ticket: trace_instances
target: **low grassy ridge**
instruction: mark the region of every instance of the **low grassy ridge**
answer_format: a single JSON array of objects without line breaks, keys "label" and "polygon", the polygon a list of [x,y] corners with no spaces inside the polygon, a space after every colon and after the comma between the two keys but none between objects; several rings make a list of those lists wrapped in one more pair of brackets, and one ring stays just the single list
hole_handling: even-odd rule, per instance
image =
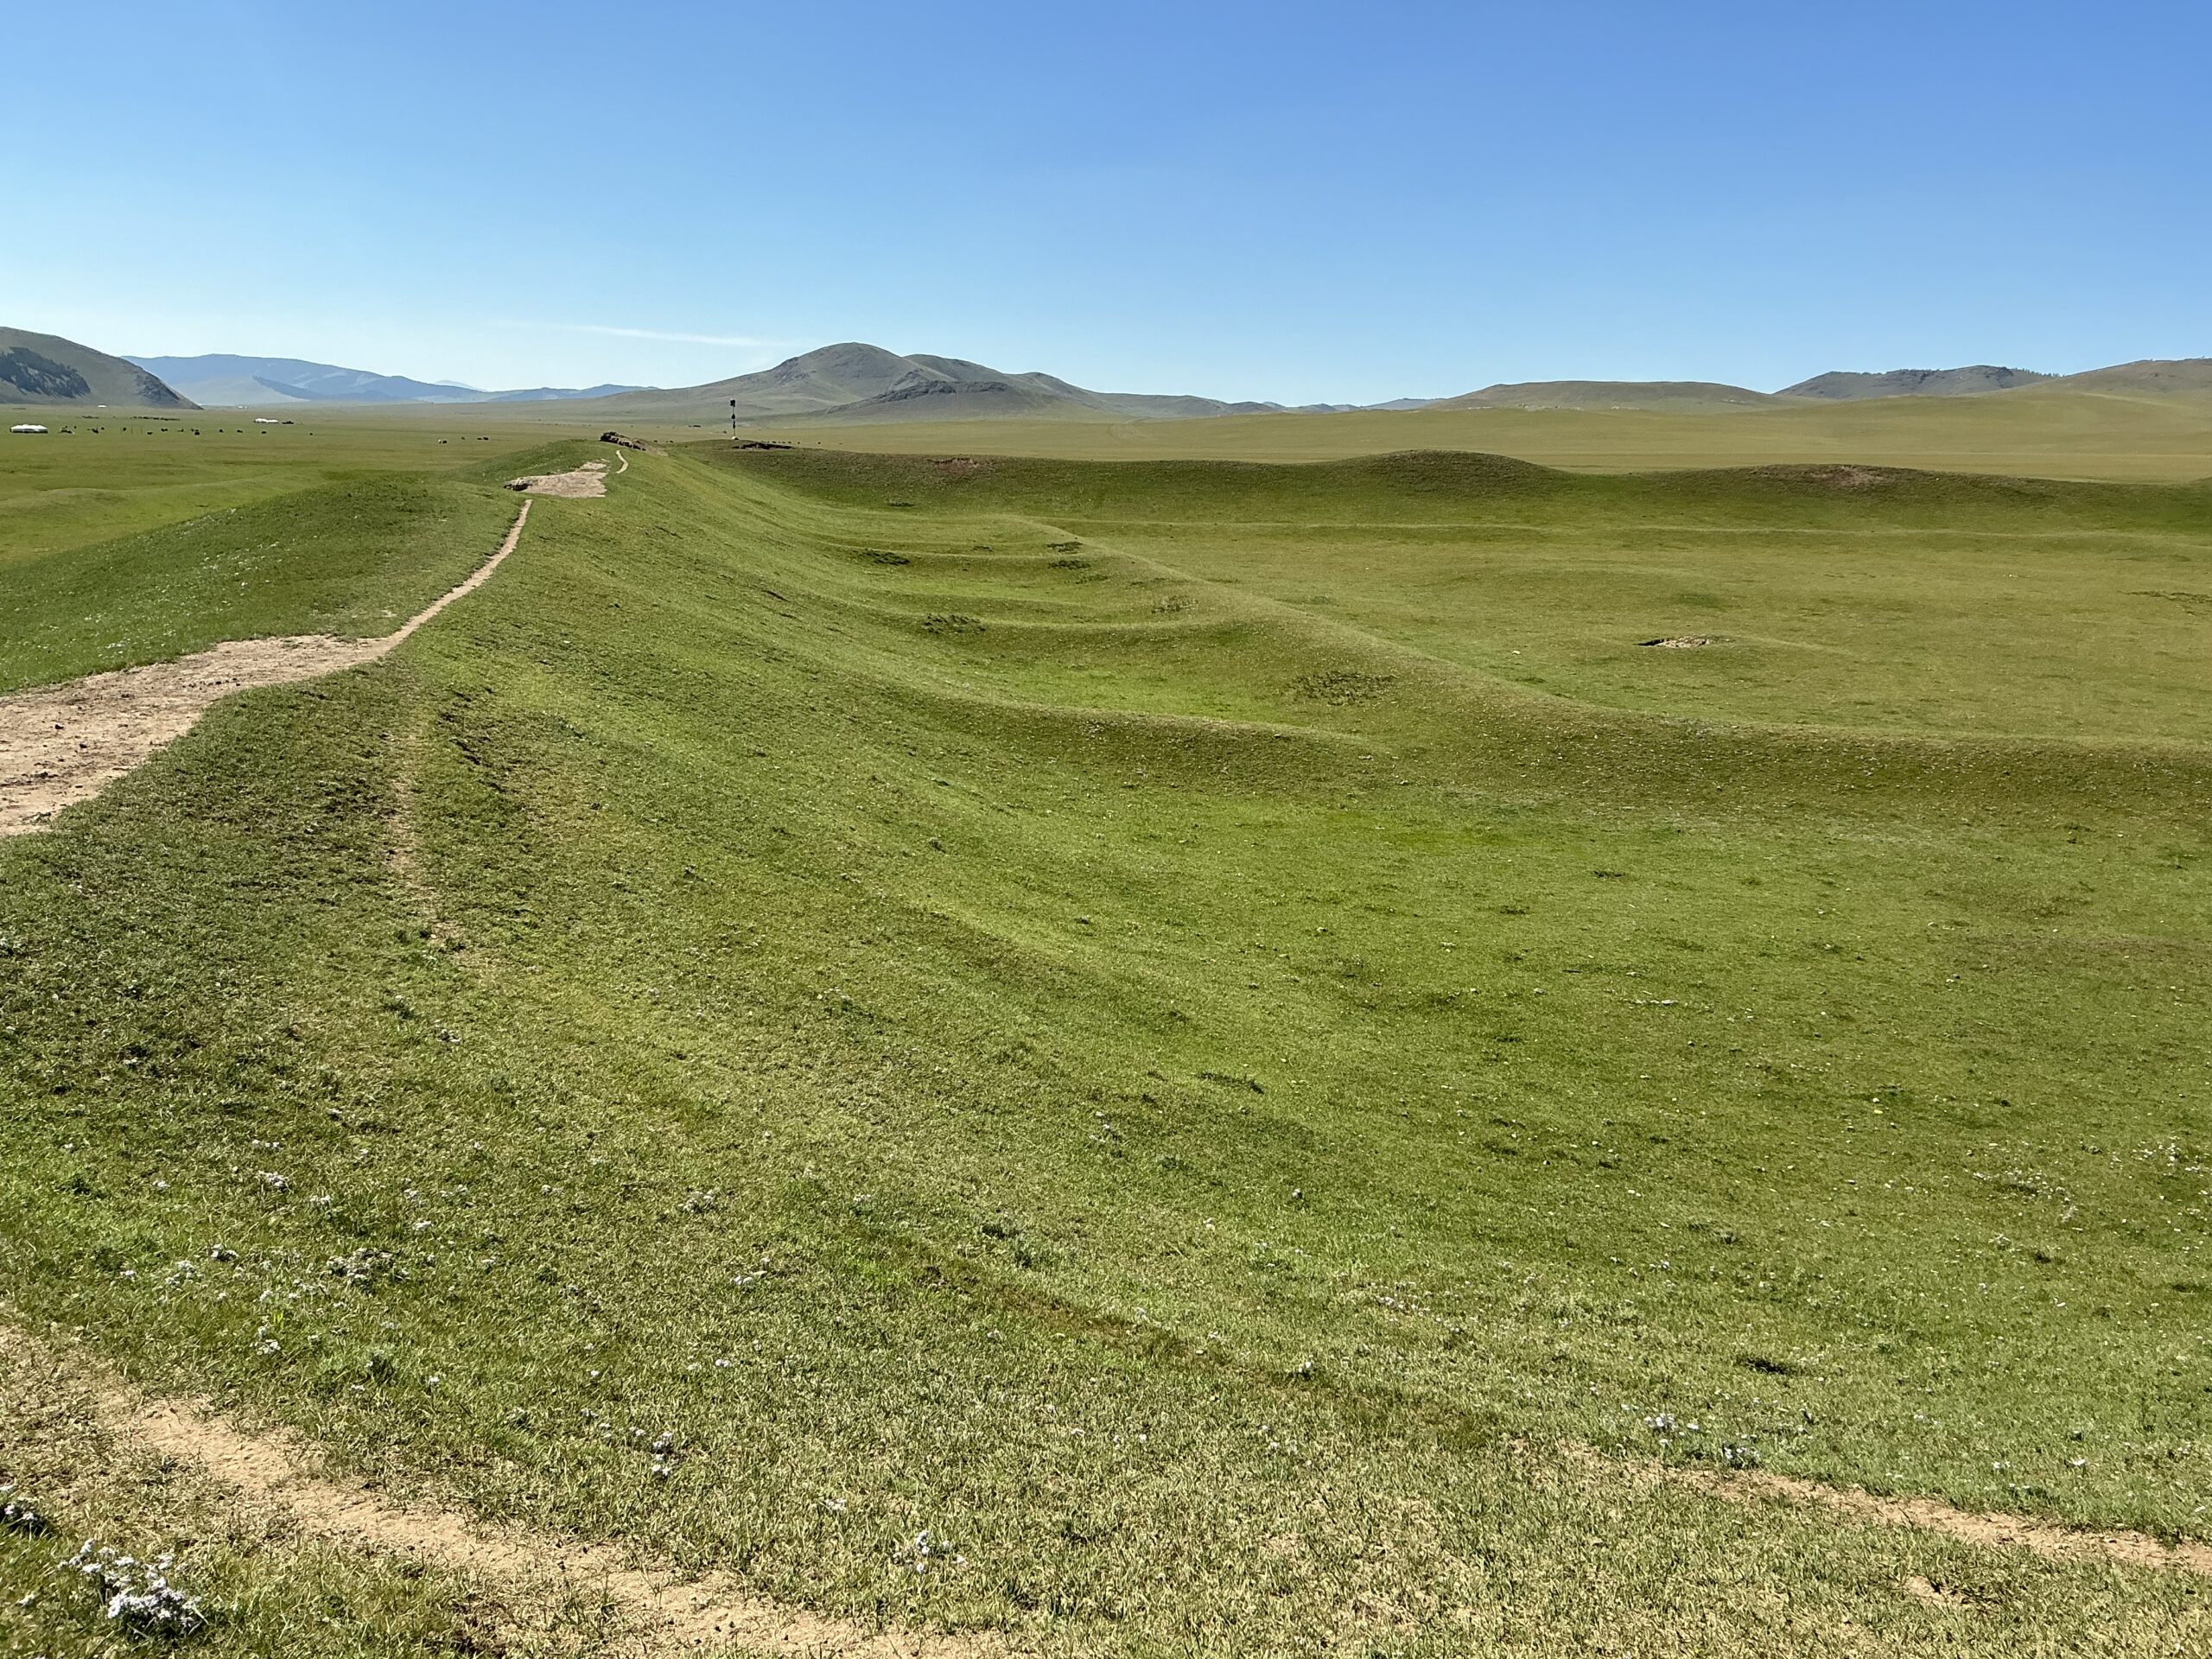
[{"label": "low grassy ridge", "polygon": [[[706,448],[633,461],[605,501],[545,501],[499,577],[374,669],[241,700],[52,834],[0,845],[0,1283],[22,1325],[77,1329],[117,1371],[302,1429],[347,1465],[537,1526],[721,1565],[791,1602],[1071,1654],[2192,1651],[2212,1642],[2202,1585],[1709,1497],[1658,1471],[1749,1465],[2084,1525],[2212,1531],[2205,683],[2186,658],[2212,569],[2206,493],[1809,471],[1580,480],[1481,458],[1395,457],[1312,468],[932,461]],[[241,1610],[194,1640],[267,1652],[285,1587],[400,1652],[467,1639],[447,1583],[403,1592],[310,1559],[220,1554]],[[52,1587],[60,1543],[0,1536],[0,1592],[43,1586],[41,1641],[81,1640],[86,1608]],[[502,498],[464,478],[440,509],[474,536]],[[41,662],[107,638],[89,589],[75,645],[56,606]],[[147,1549],[191,1528],[142,1502]]]},{"label": "low grassy ridge", "polygon": [[2020,474],[2079,479],[2186,482],[2212,476],[2212,399],[2199,394],[2133,397],[2043,388],[1982,396],[1657,409],[1503,409],[1431,407],[1408,410],[1262,414],[1175,422],[1021,421],[848,425],[796,422],[773,433],[801,446],[940,455],[966,453],[1091,460],[1315,461],[1420,449],[1500,453],[1556,467],[1606,471],[1796,464],[1885,465],[1976,474]]}]

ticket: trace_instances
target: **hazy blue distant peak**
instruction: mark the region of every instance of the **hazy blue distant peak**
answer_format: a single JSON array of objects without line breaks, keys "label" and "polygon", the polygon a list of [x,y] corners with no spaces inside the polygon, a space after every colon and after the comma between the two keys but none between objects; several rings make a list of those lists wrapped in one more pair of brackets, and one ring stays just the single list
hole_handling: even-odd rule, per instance
[{"label": "hazy blue distant peak", "polygon": [[512,391],[486,391],[456,382],[430,382],[296,359],[212,353],[194,356],[130,356],[125,359],[154,374],[194,401],[206,405],[244,406],[281,404],[344,402],[363,404],[520,402],[605,396],[640,387],[607,385],[581,390],[546,387]]}]

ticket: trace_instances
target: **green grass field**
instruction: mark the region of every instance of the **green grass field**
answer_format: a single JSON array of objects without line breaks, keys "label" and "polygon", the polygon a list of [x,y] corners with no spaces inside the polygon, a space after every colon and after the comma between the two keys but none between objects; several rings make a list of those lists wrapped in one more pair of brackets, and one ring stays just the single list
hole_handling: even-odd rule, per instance
[{"label": "green grass field", "polygon": [[[2078,1526],[2212,1537],[2212,1271],[2209,1247],[2212,489],[2185,482],[2057,483],[1817,467],[1586,476],[1462,453],[1295,466],[741,452],[708,443],[632,461],[605,500],[544,500],[499,576],[373,668],[220,705],[190,737],[45,835],[0,842],[0,1287],[14,1322],[149,1390],[205,1393],[243,1422],[288,1425],[394,1491],[730,1573],[791,1605],[1065,1655],[2187,1653],[2212,1647],[2205,1582],[1716,1497],[1665,1471],[1752,1467]],[[0,538],[0,575],[35,595],[0,626],[0,688],[257,632],[378,630],[488,554],[512,506],[499,479],[597,451],[518,426],[436,447],[416,423],[346,422],[283,464],[143,436],[134,470],[59,442]],[[219,1497],[114,1472],[84,1408],[16,1357],[0,1393],[0,1472],[56,1518],[52,1533],[0,1532],[10,1654],[105,1651],[89,1596],[60,1570],[80,1536],[183,1554],[218,1616],[192,1644],[216,1654],[485,1651],[483,1587],[225,1527]],[[510,1609],[531,1651],[596,1651],[601,1612]]]},{"label": "green grass field", "polygon": [[1558,467],[1600,471],[1838,463],[2132,481],[2188,481],[2212,477],[2212,405],[2203,398],[2037,391],[1967,397],[1897,397],[1864,402],[1671,410],[1453,409],[1243,416],[1194,422],[1091,423],[1065,420],[958,424],[886,423],[848,427],[796,423],[773,434],[804,445],[924,454],[991,454],[1083,459],[1311,461],[1423,448],[1504,454]]}]

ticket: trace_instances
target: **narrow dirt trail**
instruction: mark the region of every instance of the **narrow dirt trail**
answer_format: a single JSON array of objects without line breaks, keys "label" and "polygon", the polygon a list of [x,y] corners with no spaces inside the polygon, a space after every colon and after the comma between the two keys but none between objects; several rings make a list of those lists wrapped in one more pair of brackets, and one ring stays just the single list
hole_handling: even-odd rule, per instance
[{"label": "narrow dirt trail", "polygon": [[454,1510],[397,1503],[363,1484],[311,1474],[303,1450],[285,1435],[249,1436],[190,1403],[170,1400],[138,1404],[111,1393],[99,1401],[112,1426],[164,1454],[192,1463],[253,1503],[280,1508],[310,1534],[477,1574],[518,1591],[562,1582],[603,1593],[638,1624],[654,1653],[709,1651],[736,1643],[766,1653],[849,1656],[855,1659],[978,1659],[1005,1653],[999,1644],[888,1632],[766,1601],[713,1574],[685,1580],[670,1568],[636,1565],[622,1550],[487,1523]]},{"label": "narrow dirt trail", "polygon": [[1980,1546],[2018,1548],[2052,1561],[2108,1563],[2212,1577],[2212,1545],[2190,1541],[2170,1544],[2149,1534],[2123,1529],[2079,1529],[2021,1516],[1965,1510],[1939,1499],[1884,1497],[1860,1489],[1828,1486],[1804,1478],[1755,1471],[1728,1473],[1669,1468],[1665,1477],[1675,1484],[1733,1503],[1770,1502],[1824,1510],[1848,1522],[1921,1529]]},{"label": "narrow dirt trail", "polygon": [[715,1573],[687,1578],[667,1567],[639,1562],[620,1549],[482,1521],[459,1510],[397,1502],[364,1482],[319,1472],[313,1452],[288,1431],[247,1433],[193,1402],[141,1398],[80,1362],[67,1344],[42,1343],[18,1326],[0,1323],[0,1349],[37,1357],[41,1369],[87,1395],[101,1427],[127,1447],[174,1461],[232,1492],[249,1509],[283,1519],[314,1537],[477,1577],[519,1601],[572,1590],[605,1598],[635,1634],[611,1652],[653,1656],[711,1653],[735,1646],[748,1653],[839,1659],[1007,1659],[1008,1647],[997,1639],[930,1636],[891,1630],[771,1602]]},{"label": "narrow dirt trail", "polygon": [[490,577],[518,545],[532,503],[525,499],[499,547],[467,578],[390,634],[350,641],[321,634],[230,641],[170,661],[99,673],[73,682],[0,696],[0,836],[47,829],[62,809],[92,798],[189,731],[213,704],[239,691],[311,679],[378,659]]},{"label": "narrow dirt trail", "polygon": [[[620,1549],[480,1521],[461,1510],[397,1503],[363,1482],[316,1473],[314,1452],[287,1431],[246,1433],[194,1402],[143,1398],[96,1377],[86,1380],[101,1420],[112,1433],[194,1467],[257,1508],[282,1512],[308,1534],[484,1577],[510,1592],[562,1586],[601,1593],[637,1628],[649,1655],[702,1653],[739,1644],[750,1652],[858,1659],[1008,1659],[1016,1650],[998,1636],[945,1637],[888,1630],[766,1600],[717,1573],[687,1578],[668,1567],[639,1563]],[[1886,1497],[1758,1471],[1724,1473],[1605,1459],[1586,1446],[1560,1447],[1570,1461],[1610,1465],[1625,1479],[1674,1486],[1728,1503],[1767,1503],[1823,1510],[1847,1522],[1927,1530],[1979,1546],[2016,1548],[2055,1563],[2098,1563],[2212,1577],[2212,1547],[2191,1541],[2172,1546],[2138,1531],[2080,1531],[2023,1516],[1969,1511],[1935,1499]],[[1906,1592],[1941,1601],[1943,1591],[1911,1580]],[[0,1325],[0,1342],[30,1343],[23,1333]]]}]

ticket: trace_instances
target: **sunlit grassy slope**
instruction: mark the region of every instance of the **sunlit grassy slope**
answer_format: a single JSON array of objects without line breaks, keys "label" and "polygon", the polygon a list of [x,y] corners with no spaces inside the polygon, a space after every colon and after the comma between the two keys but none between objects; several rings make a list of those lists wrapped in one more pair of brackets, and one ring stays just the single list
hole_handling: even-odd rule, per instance
[{"label": "sunlit grassy slope", "polygon": [[[1494,457],[1415,454],[1297,467],[1177,461],[1137,466],[1014,459],[915,460],[796,453],[748,455],[757,474],[790,477],[853,506],[1027,512],[1157,567],[1149,578],[1193,577],[1256,600],[1243,613],[1281,629],[1300,613],[1312,648],[1351,652],[1427,682],[1420,714],[1493,677],[1562,697],[1662,715],[1903,730],[2202,741],[2212,737],[2212,482],[2177,488],[2079,485],[1845,467],[1580,478]],[[1098,652],[1045,618],[1046,675],[1096,668],[1095,695],[1118,701],[1148,677],[1160,640],[1148,636]],[[1709,640],[1704,649],[1652,649],[1651,640]],[[1280,713],[1272,694],[1239,712]],[[1185,671],[1170,700],[1190,693]]]},{"label": "sunlit grassy slope", "polygon": [[[1062,1653],[1483,1652],[2188,1651],[2212,1640],[2202,1586],[1716,1500],[1649,1478],[1653,1463],[1745,1464],[2076,1522],[2206,1535],[2212,1408],[2207,1249],[2206,688],[2185,664],[2190,594],[2212,590],[2202,492],[1794,473],[1593,480],[1460,455],[1318,468],[979,467],[721,450],[637,458],[606,501],[545,501],[499,578],[375,669],[245,699],[50,836],[0,844],[0,1285],[23,1319],[85,1327],[118,1367],[297,1424],[347,1462],[512,1516],[728,1566],[771,1594],[910,1624],[995,1628]],[[910,1543],[925,1528],[960,1564],[918,1575]],[[1726,644],[1665,653],[1632,641],[1695,628]],[[35,1543],[7,1540],[10,1582],[43,1571]],[[659,1479],[644,1444],[667,1432],[680,1456]]]}]

